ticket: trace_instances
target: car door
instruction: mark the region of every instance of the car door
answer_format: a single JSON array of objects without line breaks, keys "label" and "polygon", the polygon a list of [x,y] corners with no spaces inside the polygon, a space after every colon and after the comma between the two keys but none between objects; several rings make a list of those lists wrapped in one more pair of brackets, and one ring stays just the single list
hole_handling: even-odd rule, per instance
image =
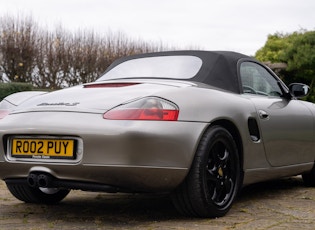
[{"label": "car door", "polygon": [[266,157],[270,164],[275,167],[284,166],[309,162],[313,162],[314,158],[312,153],[314,145],[313,142],[313,130],[314,122],[312,113],[303,102],[295,99],[289,99],[285,98],[279,85],[279,80],[270,73],[265,67],[253,62],[243,62],[240,66],[240,75],[244,94],[250,95],[249,97],[256,109],[261,135],[265,150]]}]

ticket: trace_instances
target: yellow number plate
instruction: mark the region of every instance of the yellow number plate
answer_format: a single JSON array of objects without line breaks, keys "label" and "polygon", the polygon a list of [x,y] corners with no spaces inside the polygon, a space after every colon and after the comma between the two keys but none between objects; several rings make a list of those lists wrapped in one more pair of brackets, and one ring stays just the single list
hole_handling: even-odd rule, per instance
[{"label": "yellow number plate", "polygon": [[58,158],[56,159],[65,158],[69,158],[74,159],[74,140],[68,139],[23,139],[17,138],[12,140],[11,151],[11,155],[14,157],[21,157],[40,158],[38,159],[45,158]]}]

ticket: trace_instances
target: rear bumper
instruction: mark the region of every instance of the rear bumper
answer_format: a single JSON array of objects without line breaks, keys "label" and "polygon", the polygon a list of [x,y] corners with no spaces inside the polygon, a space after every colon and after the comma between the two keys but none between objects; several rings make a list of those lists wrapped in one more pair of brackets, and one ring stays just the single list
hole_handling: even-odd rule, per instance
[{"label": "rear bumper", "polygon": [[[0,178],[8,181],[14,179],[26,179],[31,172],[44,172],[60,180],[84,183],[93,183],[134,191],[166,191],[174,188],[183,181],[188,172],[201,135],[208,124],[195,122],[171,122],[149,121],[116,121],[104,120],[100,114],[56,112],[37,112],[29,115],[25,114],[10,115],[1,121],[0,137],[2,141],[0,149]],[[10,158],[10,148],[9,137],[14,135],[41,136],[72,136],[81,140],[82,146],[82,155],[79,159],[67,160],[21,159]]]},{"label": "rear bumper", "polygon": [[[27,165],[20,165],[23,167],[18,170],[21,174],[18,176],[5,178],[5,183],[12,183],[27,184],[31,186],[38,187],[64,188],[69,189],[78,189],[88,191],[120,192],[166,192],[170,191],[180,183],[187,173],[187,169],[159,169],[147,168],[109,167],[103,166],[101,167],[85,166],[84,169],[80,169],[80,174],[72,170],[72,167],[58,167],[57,172],[63,172],[61,173],[56,173],[53,166],[46,167],[40,166],[35,166],[29,169]],[[39,183],[38,178],[33,178],[35,182],[31,184],[28,179],[32,175],[46,175],[50,178],[48,183]],[[4,168],[10,170],[12,167],[8,168]],[[82,177],[79,176],[83,173]],[[0,166],[2,169],[2,163]]]}]

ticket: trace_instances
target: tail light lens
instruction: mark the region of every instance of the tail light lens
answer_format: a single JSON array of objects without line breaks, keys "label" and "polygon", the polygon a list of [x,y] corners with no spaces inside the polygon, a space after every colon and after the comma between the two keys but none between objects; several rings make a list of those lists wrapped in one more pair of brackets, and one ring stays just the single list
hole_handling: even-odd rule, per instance
[{"label": "tail light lens", "polygon": [[144,98],[136,101],[116,107],[108,111],[103,115],[104,119],[115,120],[148,120],[171,121],[177,121],[179,113],[178,107],[173,103],[163,99],[154,97],[147,97],[149,98]]}]

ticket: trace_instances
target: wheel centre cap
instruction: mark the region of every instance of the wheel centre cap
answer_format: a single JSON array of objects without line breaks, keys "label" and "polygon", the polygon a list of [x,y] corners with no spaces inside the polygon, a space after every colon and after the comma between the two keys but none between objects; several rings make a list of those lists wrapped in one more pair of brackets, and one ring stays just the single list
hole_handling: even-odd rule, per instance
[{"label": "wheel centre cap", "polygon": [[222,169],[223,168],[219,167],[218,172],[219,176],[222,177],[223,177],[224,174]]}]

